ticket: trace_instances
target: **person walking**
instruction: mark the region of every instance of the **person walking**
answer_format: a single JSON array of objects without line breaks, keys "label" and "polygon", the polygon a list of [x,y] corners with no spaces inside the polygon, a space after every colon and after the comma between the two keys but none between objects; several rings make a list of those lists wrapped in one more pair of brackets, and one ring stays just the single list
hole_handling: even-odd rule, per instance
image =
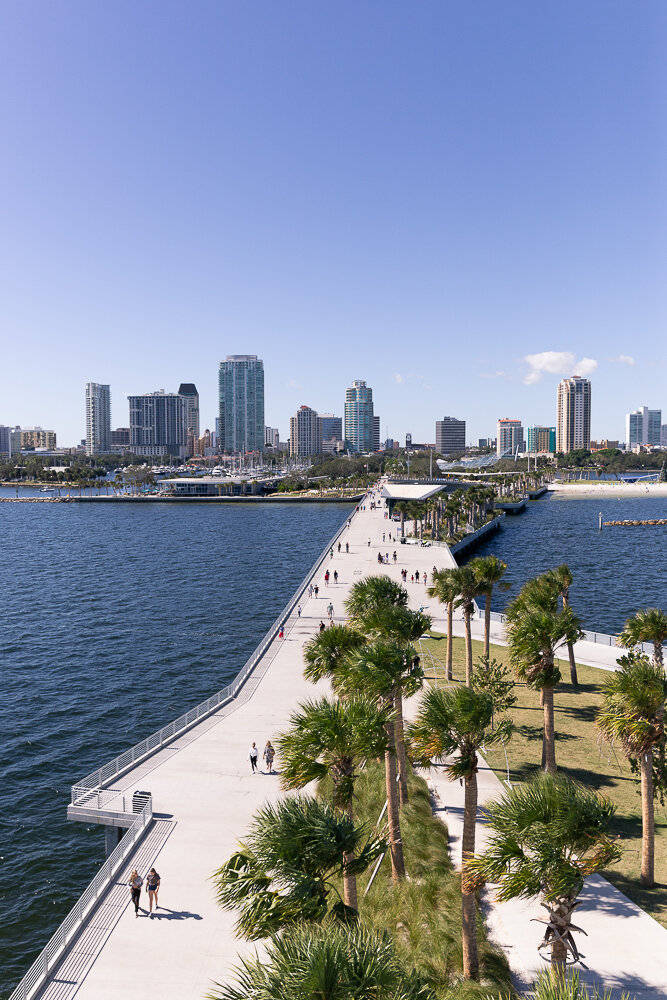
[{"label": "person walking", "polygon": [[155,904],[155,909],[159,909],[158,898],[158,893],[161,881],[160,876],[156,871],[155,868],[151,868],[146,879],[146,886],[149,897],[149,910],[150,916],[152,919],[153,904]]},{"label": "person walking", "polygon": [[385,542],[385,534],[383,531],[382,537],[382,541]]},{"label": "person walking", "polygon": [[372,546],[371,545],[371,541],[372,540],[368,539],[368,547]]},{"label": "person walking", "polygon": [[350,554],[349,553],[349,544],[350,543],[346,542],[346,553]]},{"label": "person walking", "polygon": [[255,773],[257,769],[258,759],[258,749],[255,742],[253,740],[249,753],[249,757],[251,765],[251,773]]},{"label": "person walking", "polygon": [[338,574],[337,570],[335,570],[333,576],[335,585],[338,581]]},{"label": "person walking", "polygon": [[282,625],[281,625],[279,629],[278,635],[278,639],[283,640],[284,638],[284,629]]},{"label": "person walking", "polygon": [[318,598],[319,588],[320,587],[316,584],[314,587],[314,595],[316,599]]},{"label": "person walking", "polygon": [[330,575],[328,570],[327,569],[324,576],[324,580],[325,586],[328,586]]},{"label": "person walking", "polygon": [[393,562],[396,563],[397,561],[397,553],[394,549],[393,556]]},{"label": "person walking", "polygon": [[334,548],[331,548],[330,551],[330,559],[333,559],[333,554],[334,556],[333,549]]},{"label": "person walking", "polygon": [[417,583],[419,583],[420,575],[419,570],[416,570],[415,573],[415,579]]},{"label": "person walking", "polygon": [[342,542],[338,542],[337,550],[339,554],[340,554],[342,546]]},{"label": "person walking", "polygon": [[313,587],[312,582],[309,586],[308,591],[309,598],[312,598],[313,592]]},{"label": "person walking", "polygon": [[321,620],[319,624],[319,629],[320,633],[324,631],[326,627],[323,621]]},{"label": "person walking", "polygon": [[299,604],[297,607],[297,615],[299,619],[301,616],[302,610],[302,606]]},{"label": "person walking", "polygon": [[273,768],[273,762],[275,754],[275,750],[271,743],[268,739],[266,745],[264,749],[263,755],[267,765],[268,773],[274,773]]},{"label": "person walking", "polygon": [[330,602],[327,608],[329,620],[331,621],[333,618],[334,607],[332,603]]},{"label": "person walking", "polygon": [[128,883],[131,891],[131,899],[135,909],[135,917],[138,917],[138,913],[142,884],[143,886],[143,879],[139,875],[136,867],[132,872]]}]

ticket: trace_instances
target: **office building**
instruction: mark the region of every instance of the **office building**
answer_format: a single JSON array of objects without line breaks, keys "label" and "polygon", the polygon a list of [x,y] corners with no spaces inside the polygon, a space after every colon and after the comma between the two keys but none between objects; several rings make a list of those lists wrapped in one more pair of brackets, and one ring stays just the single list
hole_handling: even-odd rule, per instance
[{"label": "office building", "polygon": [[604,439],[597,441],[590,440],[589,448],[591,452],[606,450],[615,450],[619,449],[620,443],[618,440]]},{"label": "office building", "polygon": [[22,428],[20,431],[20,451],[39,449],[52,450],[56,449],[56,432],[51,430],[46,430],[40,427],[33,428]]},{"label": "office building", "polygon": [[380,417],[375,415],[372,417],[372,431],[371,450],[375,452],[380,451]]},{"label": "office building", "polygon": [[265,426],[265,447],[269,447],[277,451],[279,440],[279,430],[276,428]]},{"label": "office building", "polygon": [[11,457],[12,453],[12,434],[13,428],[9,426],[0,425],[0,456],[5,457]]},{"label": "office building", "polygon": [[336,416],[332,414],[320,414],[319,418],[322,444],[332,442],[336,443],[343,440],[342,418]]},{"label": "office building", "polygon": [[195,447],[200,435],[199,395],[194,383],[181,383],[177,394],[184,397],[185,405],[186,446],[188,455],[194,455],[195,451]]},{"label": "office building", "polygon": [[466,422],[462,420],[448,416],[436,422],[435,427],[435,450],[442,454],[449,454],[465,450]]},{"label": "office building", "polygon": [[645,406],[626,415],[626,449],[631,450],[635,445],[660,446],[661,442],[661,428],[662,414],[661,410],[652,410]]},{"label": "office building", "polygon": [[321,453],[322,447],[321,431],[317,412],[306,405],[302,405],[294,417],[290,418],[290,457],[300,459],[306,458]]},{"label": "office building", "polygon": [[556,450],[560,453],[567,453],[574,450],[589,449],[590,441],[591,399],[591,380],[575,375],[570,378],[564,379],[559,383],[557,391],[557,409]]},{"label": "office building", "polygon": [[166,393],[162,390],[154,393],[129,396],[130,430],[130,446],[133,453],[147,457],[170,456],[187,457],[186,408],[185,397],[177,393]]},{"label": "office building", "polygon": [[500,418],[497,423],[497,439],[496,452],[498,457],[506,456],[510,457],[514,456],[517,452],[523,452],[525,448],[522,421],[516,418]]},{"label": "office building", "polygon": [[493,448],[495,449],[496,445],[496,439],[490,438],[478,438],[478,446],[480,449]]},{"label": "office building", "polygon": [[[345,404],[345,441],[350,450],[354,452],[368,452],[374,450],[374,443],[375,433],[372,389],[362,380],[355,380],[346,391]],[[378,430],[378,447],[379,445],[379,428]]]},{"label": "office building", "polygon": [[219,368],[219,414],[218,443],[219,450],[232,453],[243,453],[263,450],[265,429],[264,402],[264,374],[263,361],[255,355],[231,355],[221,362]]},{"label": "office building", "polygon": [[556,428],[547,426],[536,425],[527,428],[527,451],[532,454],[556,453]]},{"label": "office building", "polygon": [[115,429],[110,432],[110,452],[123,453],[130,450],[130,427],[121,427]]},{"label": "office building", "polygon": [[111,446],[111,408],[110,385],[87,382],[85,389],[85,408],[86,430],[85,446],[87,455],[91,455],[109,453]]},{"label": "office building", "polygon": [[667,447],[667,424],[662,424],[661,429],[661,447]]}]

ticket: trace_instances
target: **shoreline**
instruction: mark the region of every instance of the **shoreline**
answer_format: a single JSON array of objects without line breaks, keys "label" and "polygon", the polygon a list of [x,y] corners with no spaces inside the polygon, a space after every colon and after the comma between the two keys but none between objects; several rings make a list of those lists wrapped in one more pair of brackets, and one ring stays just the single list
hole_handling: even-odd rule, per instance
[{"label": "shoreline", "polygon": [[550,483],[547,488],[548,492],[563,496],[578,497],[587,499],[601,497],[628,498],[667,497],[667,483],[625,483],[597,482],[588,481],[580,483]]}]

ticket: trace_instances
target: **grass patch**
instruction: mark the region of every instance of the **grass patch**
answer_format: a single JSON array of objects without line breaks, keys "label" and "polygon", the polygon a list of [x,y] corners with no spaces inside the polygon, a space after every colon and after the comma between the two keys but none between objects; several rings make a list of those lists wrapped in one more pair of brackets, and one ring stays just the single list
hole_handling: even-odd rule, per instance
[{"label": "grass patch", "polygon": [[[508,995],[512,990],[508,964],[504,955],[487,941],[485,928],[481,916],[478,923],[480,967],[480,984],[462,981],[460,878],[449,857],[446,826],[433,816],[427,784],[422,778],[412,774],[409,779],[409,803],[401,811],[401,830],[408,879],[401,885],[393,886],[389,856],[385,857],[368,895],[362,895],[370,877],[370,871],[359,879],[359,906],[361,918],[373,927],[390,933],[401,958],[427,978],[442,998],[454,996],[459,1000],[477,1000],[499,992]],[[356,780],[355,818],[371,827],[376,823],[385,801],[384,765],[374,762],[366,767]]]},{"label": "grass patch", "polygon": [[[656,801],[655,844],[655,865],[656,887],[647,890],[639,884],[641,842],[641,806],[639,780],[632,773],[625,757],[601,739],[595,725],[607,672],[578,664],[579,690],[573,689],[569,682],[569,663],[559,660],[563,679],[555,693],[556,760],[560,771],[607,796],[617,806],[612,829],[622,840],[623,855],[619,863],[604,873],[611,882],[664,926],[667,926],[667,807]],[[524,780],[539,770],[541,758],[542,713],[539,703],[539,694],[517,681],[515,691],[518,701],[511,714],[517,729],[507,749],[511,781]],[[444,680],[446,638],[435,635],[422,642],[424,650],[423,664],[426,674],[436,682]],[[462,681],[465,676],[465,645],[463,639],[455,637],[453,641],[453,669],[455,680]],[[485,757],[501,779],[506,777],[505,753],[502,748],[493,748]],[[492,645],[491,655],[505,664],[510,664],[507,647]],[[473,640],[473,659],[477,659],[483,652],[483,642]]]}]

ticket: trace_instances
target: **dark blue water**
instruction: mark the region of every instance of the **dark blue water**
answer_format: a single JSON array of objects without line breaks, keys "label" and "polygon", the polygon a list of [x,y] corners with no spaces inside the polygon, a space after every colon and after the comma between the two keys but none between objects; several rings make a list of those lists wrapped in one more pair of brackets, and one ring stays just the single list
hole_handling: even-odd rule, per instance
[{"label": "dark blue water", "polygon": [[527,505],[525,513],[505,518],[501,529],[467,557],[466,561],[478,555],[495,554],[509,565],[504,578],[510,590],[494,592],[492,604],[494,610],[501,612],[529,578],[563,563],[568,563],[574,577],[570,595],[572,606],[587,629],[614,634],[620,630],[627,618],[640,608],[657,606],[667,610],[667,527],[610,527],[598,532],[598,514],[602,510],[604,520],[667,518],[667,498],[623,498],[569,499],[552,495]]},{"label": "dark blue water", "polygon": [[67,822],[64,815],[72,783],[226,684],[236,674],[350,509],[340,505],[156,505],[0,504],[0,731],[3,745],[0,774],[0,996],[7,995],[104,860],[103,832]]}]

